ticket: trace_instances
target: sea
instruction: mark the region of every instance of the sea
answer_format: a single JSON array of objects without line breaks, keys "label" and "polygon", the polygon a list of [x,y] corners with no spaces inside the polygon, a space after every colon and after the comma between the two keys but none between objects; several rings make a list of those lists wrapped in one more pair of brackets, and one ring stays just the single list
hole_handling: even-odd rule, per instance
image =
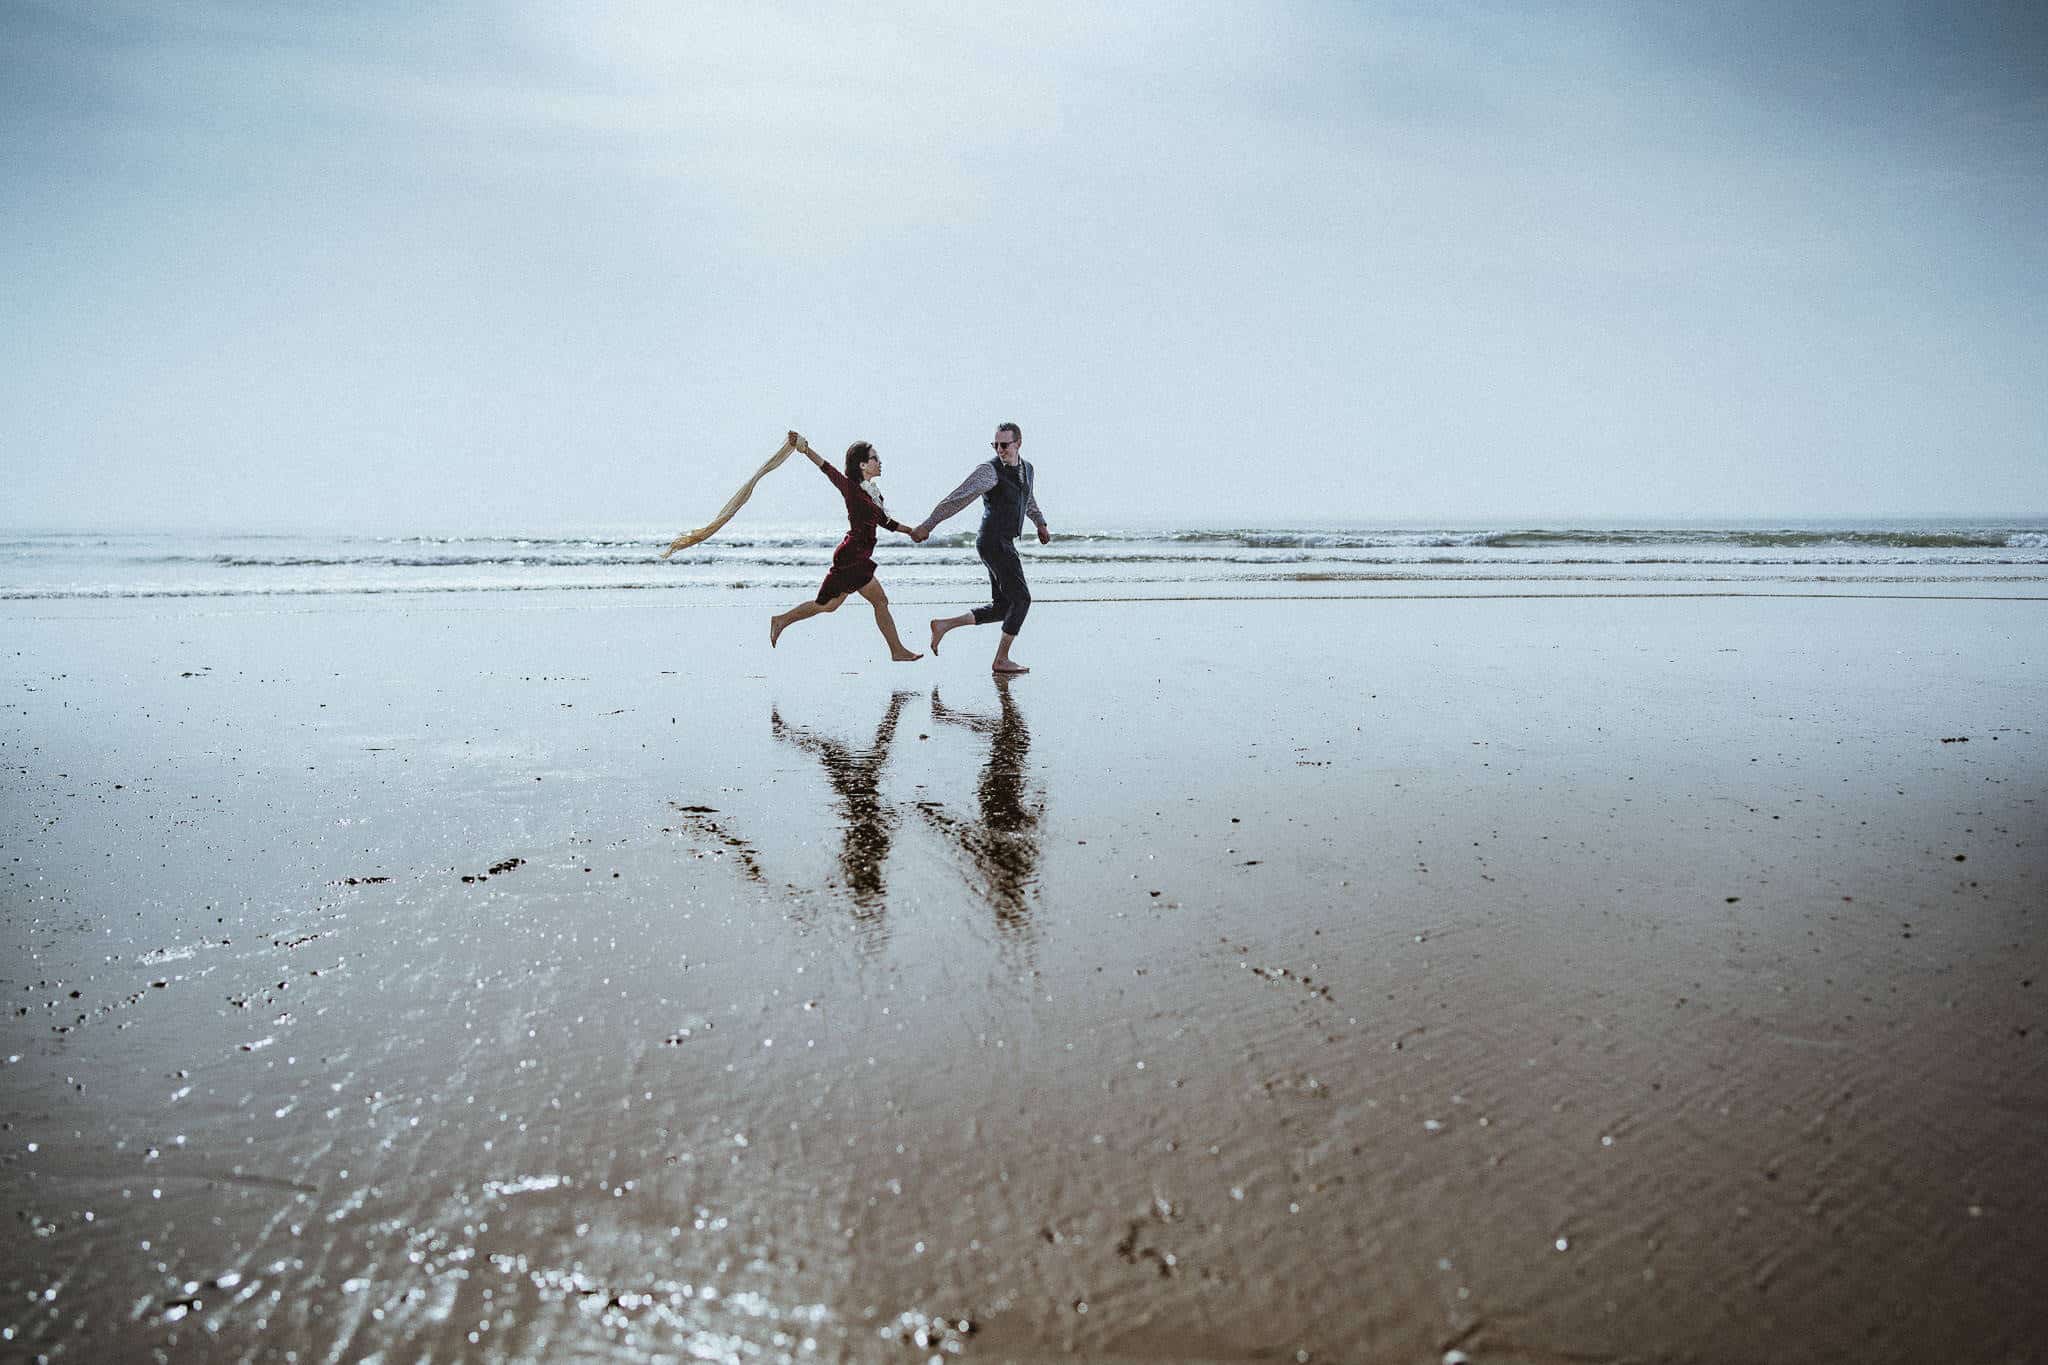
[{"label": "sea", "polygon": [[[1201,526],[1062,530],[1049,545],[1019,541],[1037,600],[1422,594],[1873,592],[1937,595],[2048,597],[2048,517],[2002,520],[1801,520],[1673,525],[1583,524]],[[0,531],[0,601],[55,602],[94,599],[275,599],[419,594],[664,593],[679,602],[777,602],[807,598],[822,578],[842,525],[740,525],[669,559],[659,557],[673,530],[641,527],[410,534]],[[885,534],[876,558],[890,593],[937,601],[986,594],[986,578],[967,528],[917,546]]]}]

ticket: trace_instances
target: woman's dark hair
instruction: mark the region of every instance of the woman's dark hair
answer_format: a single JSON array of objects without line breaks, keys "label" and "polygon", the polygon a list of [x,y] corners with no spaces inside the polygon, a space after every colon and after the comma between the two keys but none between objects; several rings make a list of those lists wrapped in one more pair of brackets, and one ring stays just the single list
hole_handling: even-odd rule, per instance
[{"label": "woman's dark hair", "polygon": [[843,472],[849,480],[857,484],[862,481],[861,465],[875,454],[872,445],[865,441],[857,441],[848,447],[845,453],[843,464]]}]

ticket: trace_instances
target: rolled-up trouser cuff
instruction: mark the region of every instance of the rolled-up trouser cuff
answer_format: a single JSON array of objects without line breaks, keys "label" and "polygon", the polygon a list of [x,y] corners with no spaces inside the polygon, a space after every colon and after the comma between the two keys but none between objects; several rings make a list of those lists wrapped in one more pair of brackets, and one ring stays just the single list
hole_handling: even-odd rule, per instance
[{"label": "rolled-up trouser cuff", "polygon": [[998,620],[1002,620],[1004,633],[1013,636],[1018,634],[1031,605],[1031,595],[1024,578],[1021,561],[1012,542],[979,542],[976,548],[989,572],[992,600],[986,605],[973,609],[972,616],[977,624],[986,624]]}]

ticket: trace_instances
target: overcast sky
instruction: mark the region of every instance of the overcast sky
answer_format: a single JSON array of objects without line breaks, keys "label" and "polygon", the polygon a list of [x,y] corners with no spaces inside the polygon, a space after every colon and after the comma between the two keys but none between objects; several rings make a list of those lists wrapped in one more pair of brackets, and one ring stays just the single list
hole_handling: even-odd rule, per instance
[{"label": "overcast sky", "polygon": [[[1739,3],[1023,4],[340,3],[0,0],[0,522],[19,526],[674,530],[703,521],[794,424],[832,451],[861,436],[882,448],[892,506],[925,505],[954,486],[1003,419],[1021,422],[1054,528],[1132,523],[2048,513],[2048,13],[2040,4]],[[800,465],[768,480],[749,517],[835,519],[837,499]]]}]

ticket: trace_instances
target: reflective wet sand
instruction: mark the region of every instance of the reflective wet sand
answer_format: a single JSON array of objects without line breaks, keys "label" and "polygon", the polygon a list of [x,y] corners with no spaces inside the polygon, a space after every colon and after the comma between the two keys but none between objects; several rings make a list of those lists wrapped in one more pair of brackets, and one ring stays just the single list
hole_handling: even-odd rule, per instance
[{"label": "reflective wet sand", "polygon": [[61,1359],[445,1359],[1405,1361],[2032,1359],[2042,1352],[2044,874],[2043,603],[1785,599],[1041,604],[1020,654],[1036,671],[998,685],[975,632],[918,666],[884,663],[866,621],[838,619],[766,653],[755,611],[585,599],[560,605],[418,602],[280,612],[157,605],[10,613],[2,659],[0,1188],[15,1229],[0,1257],[0,1356]]}]

